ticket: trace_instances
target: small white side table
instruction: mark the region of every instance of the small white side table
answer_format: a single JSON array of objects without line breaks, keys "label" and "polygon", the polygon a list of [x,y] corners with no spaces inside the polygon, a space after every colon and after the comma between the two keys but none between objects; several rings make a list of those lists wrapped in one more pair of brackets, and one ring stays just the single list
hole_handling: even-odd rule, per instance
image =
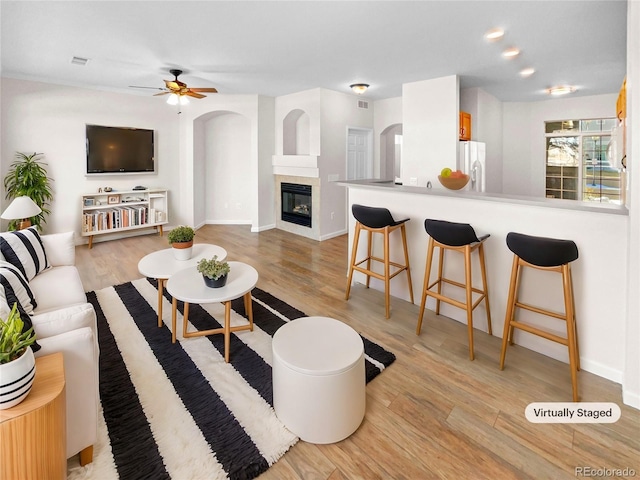
[{"label": "small white side table", "polygon": [[365,387],[366,383],[364,345],[361,337],[352,327],[338,320],[326,317],[305,317],[291,321],[278,329],[273,337],[272,346],[273,405],[277,416],[289,430],[306,442],[321,444],[333,443],[345,439],[358,429],[365,415],[366,397]]},{"label": "small white side table", "polygon": [[[183,337],[186,338],[223,333],[225,338],[225,361],[229,363],[230,332],[248,330],[253,331],[253,320],[251,292],[258,280],[258,272],[251,266],[241,262],[232,261],[228,262],[230,267],[226,286],[218,288],[212,288],[205,285],[202,275],[194,266],[180,271],[171,276],[167,282],[166,289],[173,296],[172,311],[172,344],[176,341],[177,300],[184,301],[183,327]],[[224,327],[215,329],[191,332],[187,332],[189,308],[189,303],[203,304],[212,303],[223,303],[225,307],[225,316]],[[231,327],[230,323],[231,301],[244,296],[245,310],[249,319],[249,324]]]},{"label": "small white side table", "polygon": [[215,254],[221,262],[227,258],[227,251],[223,248],[216,245],[206,244],[193,244],[192,257],[188,260],[182,261],[175,259],[172,248],[165,249],[148,254],[141,259],[138,264],[138,269],[140,273],[146,277],[157,279],[158,283],[158,327],[162,327],[162,309],[163,289],[168,278],[178,271],[190,267],[194,267],[200,259],[205,258],[211,259]]}]

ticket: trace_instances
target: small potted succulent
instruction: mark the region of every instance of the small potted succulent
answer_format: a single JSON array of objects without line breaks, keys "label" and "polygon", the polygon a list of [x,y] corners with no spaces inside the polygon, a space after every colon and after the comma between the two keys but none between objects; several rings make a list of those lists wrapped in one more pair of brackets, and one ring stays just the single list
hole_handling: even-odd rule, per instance
[{"label": "small potted succulent", "polygon": [[6,320],[0,319],[0,396],[3,400],[0,404],[0,410],[12,407],[24,400],[30,391],[35,377],[35,358],[31,346],[35,343],[36,337],[32,327],[23,333],[24,323],[17,309],[17,303],[14,303],[13,307]]},{"label": "small potted succulent", "polygon": [[184,261],[190,259],[192,254],[193,240],[195,233],[194,229],[192,227],[180,225],[174,228],[168,233],[168,242],[172,245],[174,257],[178,260]]},{"label": "small potted succulent", "polygon": [[216,254],[212,259],[208,259],[204,258],[199,261],[197,265],[197,269],[203,276],[204,282],[208,287],[217,288],[223,287],[226,283],[230,269],[228,262],[224,261],[219,261]]}]

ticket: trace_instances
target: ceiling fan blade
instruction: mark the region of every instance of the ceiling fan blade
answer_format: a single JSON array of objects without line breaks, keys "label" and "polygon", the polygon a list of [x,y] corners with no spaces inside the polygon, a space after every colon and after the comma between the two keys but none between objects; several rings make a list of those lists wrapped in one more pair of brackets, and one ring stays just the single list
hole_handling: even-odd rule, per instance
[{"label": "ceiling fan blade", "polygon": [[165,95],[171,93],[173,93],[168,91],[163,91],[163,92],[152,95],[154,96],[158,96]]},{"label": "ceiling fan blade", "polygon": [[218,93],[217,89],[213,88],[190,88],[190,91],[195,92]]},{"label": "ceiling fan blade", "polygon": [[201,98],[205,98],[207,96],[197,93],[196,93],[191,90],[190,90],[186,92],[185,91],[185,95],[196,98],[201,99]]},{"label": "ceiling fan blade", "polygon": [[164,90],[164,88],[158,87],[139,86],[138,86],[129,86],[129,88],[138,88],[151,89],[160,90]]}]

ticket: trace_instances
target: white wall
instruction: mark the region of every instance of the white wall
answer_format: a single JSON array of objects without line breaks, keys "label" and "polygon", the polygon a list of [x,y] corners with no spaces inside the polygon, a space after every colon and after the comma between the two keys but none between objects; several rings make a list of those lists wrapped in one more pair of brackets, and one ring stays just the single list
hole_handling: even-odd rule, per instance
[{"label": "white wall", "polygon": [[402,106],[403,124],[402,180],[405,185],[411,185],[410,178],[417,178],[417,186],[425,186],[429,180],[434,185],[438,184],[437,176],[444,167],[454,167],[457,162],[459,111],[459,80],[456,75],[435,79],[403,84]]},{"label": "white wall", "polygon": [[275,155],[283,155],[284,135],[284,129],[285,119],[290,112],[294,110],[301,110],[308,115],[308,120],[304,120],[304,127],[309,129],[308,140],[308,151],[306,154],[317,156],[321,154],[320,125],[320,100],[321,90],[317,88],[275,98]]},{"label": "white wall", "polygon": [[251,167],[251,123],[248,118],[236,113],[217,113],[204,122],[205,154],[205,210],[206,222],[212,224],[251,224],[251,206],[246,200],[246,189],[247,185],[243,175],[235,175],[231,172],[247,172]]},{"label": "white wall", "polygon": [[502,102],[482,89],[477,88],[461,89],[460,100],[460,110],[470,113],[472,117],[472,140],[486,143],[486,153],[485,157],[486,169],[486,192],[502,193],[503,155],[503,123],[502,119],[503,113]]},{"label": "white wall", "polygon": [[616,114],[615,109],[617,94],[600,95],[549,100],[538,102],[507,102],[503,104],[503,193],[539,197],[545,197],[545,149],[544,122],[557,120],[599,118],[614,118]]},{"label": "white wall", "polygon": [[[179,173],[178,113],[159,98],[129,95],[28,81],[3,78],[1,86],[1,115],[2,139],[0,172],[3,179],[16,152],[43,152],[49,175],[53,180],[54,199],[50,207],[51,212],[44,231],[51,233],[74,230],[79,236],[81,227],[81,194],[96,192],[99,187],[110,186],[116,190],[124,190],[140,184],[150,187],[164,187],[170,190],[169,214],[171,223],[175,224],[180,186],[177,180]],[[147,128],[155,131],[157,174],[130,175],[86,176],[85,124]],[[3,191],[0,201],[3,210],[8,204]],[[137,233],[149,233],[153,231],[144,229]],[[109,236],[96,237],[95,242]]]},{"label": "white wall", "polygon": [[[251,223],[253,232],[261,229],[258,203],[261,193],[260,189],[264,182],[265,169],[260,167],[261,162],[266,161],[261,146],[265,142],[260,140],[259,119],[260,96],[256,95],[212,95],[192,103],[187,107],[183,107],[180,117],[180,169],[179,174],[182,195],[179,201],[181,211],[186,223],[198,226],[205,222],[230,223],[228,218],[200,218],[195,215],[200,211],[199,205],[206,204],[209,192],[212,187],[198,178],[199,166],[202,162],[207,166],[206,147],[202,147],[203,138],[198,137],[207,130],[198,125],[220,114],[234,113],[246,118],[249,123],[249,136],[245,138],[249,146],[249,150],[241,155],[241,162],[228,162],[223,173],[225,181],[236,185],[243,200],[229,205],[230,214],[237,223]],[[207,215],[216,215],[220,212],[207,212]],[[265,217],[265,222],[271,222],[271,218]],[[264,105],[269,105],[270,100],[266,99]],[[241,207],[237,209],[237,203],[241,203]]]},{"label": "white wall", "polygon": [[625,371],[623,382],[623,398],[625,402],[640,409],[640,294],[640,248],[640,184],[640,119],[640,2],[628,2],[627,33],[627,82],[628,132],[634,131],[634,135],[628,135],[627,152],[630,178],[629,219],[628,264],[628,276],[626,284],[627,290],[626,327],[624,331]]},{"label": "white wall", "polygon": [[273,177],[272,164],[272,156],[275,151],[275,101],[274,97],[258,96],[258,165],[258,211],[254,213],[254,217],[253,224],[257,226],[251,229],[257,231],[273,228],[275,228],[275,210],[273,206],[275,197],[275,182]]},{"label": "white wall", "polygon": [[386,156],[381,150],[382,146],[381,141],[381,135],[389,126],[398,124],[402,125],[403,120],[402,111],[402,97],[395,97],[388,99],[380,100],[373,103],[374,113],[374,172],[376,178],[382,178],[391,179],[386,174],[387,170],[386,165],[380,160]]},{"label": "white wall", "polygon": [[347,136],[348,128],[356,128],[373,129],[373,109],[358,108],[357,104],[361,97],[356,95],[321,89],[321,138],[322,152],[319,162],[321,193],[321,212],[320,237],[324,239],[345,233],[347,224],[346,193],[344,188],[328,180],[329,175],[337,175],[343,179],[346,171],[347,155]]}]

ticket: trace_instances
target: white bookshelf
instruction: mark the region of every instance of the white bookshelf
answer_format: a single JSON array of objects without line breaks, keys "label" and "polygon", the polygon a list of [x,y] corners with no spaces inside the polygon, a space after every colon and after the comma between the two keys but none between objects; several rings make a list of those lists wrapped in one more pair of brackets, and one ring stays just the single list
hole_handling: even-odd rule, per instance
[{"label": "white bookshelf", "polygon": [[81,235],[89,238],[88,246],[92,249],[93,237],[97,235],[123,232],[145,228],[154,228],[158,230],[159,235],[163,236],[163,225],[168,224],[168,190],[151,188],[144,190],[124,190],[83,194],[81,198],[82,207],[81,228]]}]

